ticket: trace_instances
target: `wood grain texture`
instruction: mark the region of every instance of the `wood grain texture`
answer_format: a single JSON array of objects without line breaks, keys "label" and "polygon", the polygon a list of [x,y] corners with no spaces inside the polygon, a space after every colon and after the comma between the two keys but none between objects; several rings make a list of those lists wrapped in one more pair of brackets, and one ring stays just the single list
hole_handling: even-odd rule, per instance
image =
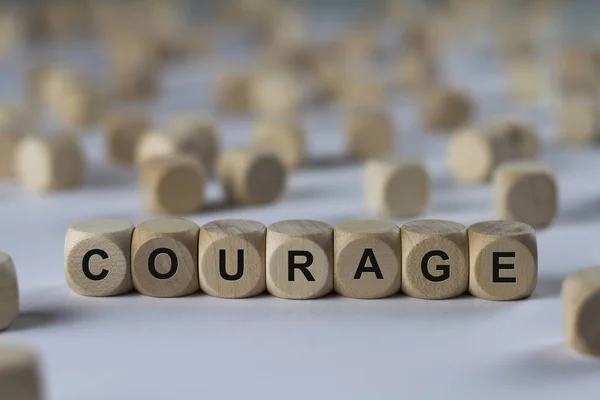
[{"label": "wood grain texture", "polygon": [[198,257],[200,286],[203,291],[211,296],[227,298],[244,298],[254,296],[264,292],[266,288],[265,250],[266,246],[266,226],[259,222],[247,220],[237,219],[233,220],[221,220],[208,223],[201,227],[199,237],[199,253]]},{"label": "wood grain texture", "polygon": [[462,225],[451,221],[435,220],[418,220],[404,224],[401,229],[402,265],[402,291],[409,296],[426,299],[445,299],[455,297],[465,293],[468,287],[469,273],[469,256],[467,234],[467,229]]},{"label": "wood grain texture", "polygon": [[140,140],[148,131],[151,123],[150,118],[147,114],[141,113],[127,113],[121,112],[108,115],[104,122],[104,131],[106,139],[106,157],[111,163],[120,164],[132,164],[135,160],[135,151]]},{"label": "wood grain texture", "polygon": [[228,201],[237,204],[246,205],[271,203],[281,198],[287,186],[288,172],[282,159],[277,153],[269,149],[253,148],[233,148],[223,152],[218,162],[217,175],[224,189]]},{"label": "wood grain texture", "polygon": [[530,225],[537,229],[550,225],[556,216],[557,212],[558,190],[555,176],[547,165],[536,162],[511,162],[504,164],[498,168],[494,175],[494,192],[495,214],[498,219],[519,221]]},{"label": "wood grain texture", "polygon": [[366,220],[344,222],[336,226],[334,230],[334,288],[337,293],[347,297],[364,299],[388,297],[398,292],[400,288],[401,273],[400,252],[400,231],[397,225],[389,221]]},{"label": "wood grain texture", "polygon": [[274,223],[269,226],[267,230],[266,259],[267,289],[273,296],[290,299],[312,299],[324,296],[333,291],[333,229],[323,222],[307,220],[289,220]]},{"label": "wood grain texture", "polygon": [[17,149],[15,159],[15,168],[18,178],[25,187],[31,191],[40,192],[69,189],[81,186],[84,180],[86,165],[84,154],[78,140],[72,136],[62,135],[49,137],[29,137],[21,141]]},{"label": "wood grain texture", "polygon": [[351,158],[361,160],[388,155],[394,151],[395,145],[395,128],[392,120],[389,114],[383,109],[352,109],[348,115],[347,140],[347,155]]},{"label": "wood grain texture", "polygon": [[490,300],[517,300],[531,295],[535,289],[537,283],[538,267],[537,263],[538,257],[536,234],[534,229],[530,226],[521,222],[505,221],[487,221],[471,225],[468,229],[469,251],[469,292],[477,297]]},{"label": "wood grain texture", "polygon": [[197,264],[199,227],[194,223],[188,220],[173,218],[162,218],[144,222],[135,228],[132,240],[132,275],[134,288],[143,295],[158,297],[178,297],[190,294],[199,289],[198,268]]},{"label": "wood grain texture", "polygon": [[304,161],[306,157],[306,144],[305,133],[303,128],[299,121],[279,118],[272,118],[261,121],[255,128],[253,139],[254,145],[274,150],[280,155],[287,168],[294,169],[301,165]]},{"label": "wood grain texture", "polygon": [[205,183],[206,179],[204,167],[195,159],[191,157],[178,155],[153,158],[143,163],[140,172],[140,184],[143,191],[146,209],[153,213],[164,214],[182,214],[196,212],[202,208],[204,201]]},{"label": "wood grain texture", "polygon": [[563,328],[567,344],[572,348],[578,352],[589,355],[600,356],[600,337],[598,333],[600,330],[600,322],[597,316],[600,309],[600,268],[595,267],[578,270],[572,273],[563,281],[561,294],[563,314]]},{"label": "wood grain texture", "polygon": [[44,391],[42,386],[41,371],[39,365],[39,359],[36,351],[29,347],[12,345],[2,345],[0,348],[0,392],[2,399],[11,400],[42,400],[44,397]]},{"label": "wood grain texture", "polygon": [[19,290],[17,277],[15,267],[12,258],[6,253],[0,252],[0,331],[7,329],[17,317],[19,313]]},{"label": "wood grain texture", "polygon": [[439,88],[430,90],[425,96],[421,105],[421,120],[422,126],[426,129],[436,131],[450,131],[467,124],[473,116],[475,112],[475,105],[469,94],[463,91],[452,88]]},{"label": "wood grain texture", "polygon": [[131,241],[134,228],[133,224],[127,221],[118,219],[98,219],[94,220],[80,221],[71,225],[67,230],[64,249],[65,259],[65,273],[67,282],[71,289],[79,294],[87,296],[112,296],[126,293],[133,289],[131,274]]},{"label": "wood grain texture", "polygon": [[425,167],[421,162],[411,161],[404,161],[397,159],[391,158],[387,159],[374,159],[365,163],[363,178],[363,191],[367,210],[374,215],[398,218],[406,218],[418,216],[426,210],[429,204],[430,192],[430,182],[429,175]]}]

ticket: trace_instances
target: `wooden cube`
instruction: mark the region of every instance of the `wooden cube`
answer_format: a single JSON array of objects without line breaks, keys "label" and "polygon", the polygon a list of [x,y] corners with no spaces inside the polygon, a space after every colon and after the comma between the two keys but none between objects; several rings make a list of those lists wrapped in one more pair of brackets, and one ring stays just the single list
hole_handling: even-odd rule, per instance
[{"label": "wooden cube", "polygon": [[146,209],[153,213],[168,214],[181,214],[197,212],[201,209],[204,203],[204,198],[206,175],[204,168],[196,159],[186,156],[167,156],[150,159],[141,165],[140,182],[143,192]]},{"label": "wooden cube", "polygon": [[596,96],[600,83],[596,61],[593,53],[587,49],[576,48],[568,50],[560,54],[558,62],[558,76],[561,92],[571,95],[575,95]]},{"label": "wooden cube", "polygon": [[251,83],[250,95],[252,108],[256,115],[264,117],[289,118],[294,118],[301,110],[306,96],[305,91],[298,78],[295,74],[289,71],[276,69],[269,69],[256,74]]},{"label": "wooden cube", "polygon": [[564,333],[569,346],[578,352],[589,355],[600,356],[600,339],[597,328],[598,324],[598,314],[600,306],[600,268],[595,267],[578,270],[572,273],[563,281],[561,294],[562,300]]},{"label": "wooden cube", "polygon": [[561,141],[570,144],[598,144],[600,141],[600,108],[596,99],[591,99],[587,97],[565,97],[559,107],[558,115],[559,135]]},{"label": "wooden cube", "polygon": [[468,287],[469,273],[469,252],[466,227],[455,222],[439,220],[418,220],[404,224],[401,229],[402,277],[402,291],[409,296],[425,299],[445,299],[455,297],[465,293]]},{"label": "wooden cube", "polygon": [[17,317],[19,312],[19,293],[18,282],[15,267],[12,258],[6,253],[0,252],[0,331],[7,330]]},{"label": "wooden cube", "polygon": [[76,137],[65,135],[60,136],[38,137],[29,137],[21,141],[17,149],[15,157],[15,169],[18,177],[25,187],[32,191],[39,192],[45,192],[55,190],[63,190],[78,187],[83,184],[86,167],[84,153]]},{"label": "wooden cube", "polygon": [[163,218],[143,222],[135,228],[132,239],[132,275],[134,288],[141,294],[156,297],[178,297],[190,294],[199,289],[198,270],[198,245],[199,227],[194,223],[188,220],[172,218]]},{"label": "wooden cube", "polygon": [[384,156],[393,152],[395,147],[395,131],[394,122],[388,112],[382,109],[355,109],[349,114],[347,135],[347,152],[348,156],[354,159],[362,160]]},{"label": "wooden cube", "polygon": [[468,123],[473,116],[475,107],[472,99],[468,93],[454,88],[442,88],[431,91],[425,95],[421,108],[421,118],[422,124],[425,129],[436,131],[450,131],[458,128]]},{"label": "wooden cube", "polygon": [[267,230],[266,258],[267,290],[274,296],[290,299],[313,299],[328,295],[333,289],[333,228],[323,222],[307,220],[289,220],[287,221],[280,221],[270,225]]},{"label": "wooden cube", "polygon": [[254,296],[264,292],[266,288],[265,250],[266,242],[266,227],[261,223],[254,221],[237,219],[213,221],[201,227],[199,237],[199,274],[200,286],[203,291],[211,296],[227,298],[244,298]]},{"label": "wooden cube", "polygon": [[364,299],[369,298],[381,298],[390,296],[398,292],[400,288],[401,273],[400,252],[400,230],[396,224],[385,221],[372,221],[367,220],[343,222],[334,228],[334,288],[337,293],[347,297]]},{"label": "wooden cube", "polygon": [[87,296],[111,296],[123,294],[132,290],[131,267],[131,240],[134,227],[129,221],[115,219],[100,219],[76,222],[69,227],[66,234],[64,251],[65,257],[65,273],[67,282],[71,289],[79,294]]},{"label": "wooden cube", "polygon": [[252,83],[252,78],[251,74],[243,72],[231,73],[221,75],[217,81],[216,102],[217,107],[221,112],[234,114],[247,113],[252,109],[250,95]]},{"label": "wooden cube", "polygon": [[157,97],[160,92],[160,75],[157,69],[149,66],[140,66],[134,67],[124,67],[114,72],[113,75],[114,86],[113,90],[115,95],[120,99],[125,101],[144,100],[151,99]]},{"label": "wooden cube", "polygon": [[2,345],[0,348],[0,393],[3,399],[10,400],[42,400],[43,396],[43,390],[41,380],[41,374],[37,352],[29,347],[10,345]]},{"label": "wooden cube", "polygon": [[546,227],[553,221],[557,213],[557,203],[558,193],[556,180],[553,172],[545,164],[533,162],[511,162],[504,164],[497,169],[494,175],[495,214],[498,219],[518,221],[528,224],[536,228]]},{"label": "wooden cube", "polygon": [[350,74],[343,86],[341,93],[343,105],[351,109],[362,108],[372,109],[383,108],[387,106],[387,96],[383,86],[376,80],[352,76],[352,74]]},{"label": "wooden cube", "polygon": [[30,122],[31,116],[29,116],[25,109],[20,108],[16,106],[5,106],[0,109],[0,179],[7,179],[15,177],[14,164],[14,154],[20,141],[30,128]]},{"label": "wooden cube", "polygon": [[271,149],[277,152],[281,157],[287,168],[294,169],[301,165],[304,161],[306,157],[306,143],[304,129],[298,121],[285,119],[267,119],[259,123],[255,128],[253,142],[258,147],[263,147]]},{"label": "wooden cube", "polygon": [[536,288],[538,271],[537,260],[537,243],[535,230],[530,226],[521,222],[509,221],[487,221],[474,224],[468,228],[469,252],[469,292],[473,295],[482,299],[503,301],[508,300],[516,300],[530,296]]},{"label": "wooden cube", "polygon": [[142,113],[117,113],[109,116],[105,122],[106,150],[107,159],[112,163],[123,164],[132,164],[135,159],[135,151],[140,140],[149,130],[151,123],[149,116]]},{"label": "wooden cube", "polygon": [[217,175],[224,189],[226,197],[231,203],[246,205],[271,203],[280,198],[285,191],[288,173],[282,158],[272,150],[256,148],[234,148],[224,152],[219,159]]},{"label": "wooden cube", "polygon": [[542,64],[538,61],[526,58],[520,58],[509,61],[507,68],[507,88],[509,96],[516,100],[534,100],[538,99],[542,96],[546,86],[548,86],[544,73],[547,66]]},{"label": "wooden cube", "polygon": [[514,154],[514,158],[520,160],[535,160],[537,157],[539,152],[540,142],[538,134],[534,127],[530,124],[525,122],[507,120],[493,123],[487,128],[492,134],[505,135],[508,137],[509,144]]},{"label": "wooden cube", "polygon": [[438,79],[438,69],[432,56],[420,52],[409,52],[401,57],[397,64],[397,82],[400,89],[413,91],[415,90],[426,89],[435,84]]},{"label": "wooden cube", "polygon": [[396,218],[407,218],[417,216],[423,213],[428,208],[430,193],[430,178],[425,166],[421,162],[405,161],[394,159],[374,159],[365,163],[363,183],[364,196],[367,210],[372,214]]}]

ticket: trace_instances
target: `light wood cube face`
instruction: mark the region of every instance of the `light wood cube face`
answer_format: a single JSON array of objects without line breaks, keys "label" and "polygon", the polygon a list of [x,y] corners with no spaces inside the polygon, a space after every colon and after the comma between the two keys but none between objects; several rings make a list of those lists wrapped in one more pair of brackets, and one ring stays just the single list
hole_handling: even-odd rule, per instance
[{"label": "light wood cube face", "polygon": [[135,228],[132,240],[132,275],[134,288],[142,294],[155,297],[177,297],[187,295],[199,290],[197,257],[199,228],[195,223],[183,219],[171,218],[164,218],[144,222]]},{"label": "light wood cube face", "polygon": [[537,99],[542,95],[545,82],[544,68],[536,62],[532,60],[521,60],[510,62],[507,73],[507,84],[509,95],[518,100],[533,100]]},{"label": "light wood cube face", "polygon": [[387,160],[369,160],[365,165],[363,188],[367,208],[371,214],[397,218],[410,218],[421,214],[429,207],[430,185],[429,175],[423,164],[419,162],[404,162],[391,159]]},{"label": "light wood cube face", "polygon": [[455,297],[465,293],[468,287],[469,273],[468,259],[469,259],[467,231],[463,225],[451,221],[433,220],[418,220],[404,224],[401,229],[402,257],[402,291],[409,296],[426,299],[445,299]]},{"label": "light wood cube face", "polygon": [[560,106],[559,113],[559,132],[561,140],[566,143],[577,144],[583,144],[596,143],[600,142],[600,122],[597,101],[578,97],[572,98],[566,97]]},{"label": "light wood cube face", "polygon": [[15,174],[14,161],[14,154],[18,146],[18,144],[21,139],[20,137],[16,135],[0,133],[0,179],[8,179],[13,178]]},{"label": "light wood cube face", "polygon": [[7,330],[19,314],[19,291],[17,277],[15,267],[12,259],[8,254],[0,252],[0,331]]},{"label": "light wood cube face", "polygon": [[477,297],[490,300],[515,300],[527,297],[533,293],[537,283],[537,244],[535,230],[530,226],[521,222],[505,221],[488,221],[474,224],[468,228],[470,269],[469,276],[469,290],[471,294]]},{"label": "light wood cube face", "polygon": [[291,220],[278,222],[269,226],[267,232],[266,258],[267,290],[275,296],[290,299],[311,299],[325,296],[333,290],[333,229],[323,222],[306,220]]},{"label": "light wood cube face", "polygon": [[112,296],[126,293],[133,289],[131,275],[131,240],[134,227],[130,222],[116,219],[103,219],[97,220],[80,221],[70,226],[67,232],[65,240],[65,272],[67,281],[71,289],[80,295],[91,296]]},{"label": "light wood cube face", "polygon": [[135,159],[135,151],[140,140],[150,127],[150,118],[146,115],[140,114],[112,115],[105,124],[105,132],[107,140],[107,157],[110,162],[120,164],[132,164]]},{"label": "light wood cube face", "polygon": [[449,88],[442,88],[431,92],[426,96],[422,105],[421,116],[423,126],[427,129],[436,131],[441,130],[452,130],[466,124],[471,118],[474,112],[474,105],[472,100],[468,94],[458,90]]},{"label": "light wood cube face", "polygon": [[250,92],[251,86],[251,77],[249,74],[239,73],[233,73],[221,76],[217,84],[217,106],[221,112],[238,114],[239,113],[248,113],[251,108]]},{"label": "light wood cube face", "polygon": [[496,215],[499,219],[519,221],[537,228],[547,227],[554,219],[557,212],[557,184],[553,173],[544,164],[531,162],[514,162],[505,164],[496,171],[494,181]]},{"label": "light wood cube face", "polygon": [[253,79],[251,84],[250,95],[252,108],[256,115],[267,117],[280,117],[293,118],[299,113],[303,105],[305,95],[303,87],[300,84],[296,76],[288,71],[282,70],[272,70],[263,72],[256,75]]},{"label": "light wood cube face", "polygon": [[253,141],[256,145],[274,150],[280,155],[286,166],[291,169],[296,168],[302,164],[306,155],[305,133],[299,122],[278,119],[274,119],[261,122],[255,129]]},{"label": "light wood cube face", "polygon": [[262,223],[248,220],[221,220],[211,222],[201,227],[199,238],[199,274],[200,286],[203,291],[211,296],[227,298],[244,298],[257,295],[265,291],[266,287],[265,253],[266,239],[266,227]]},{"label": "light wood cube face", "polygon": [[562,290],[563,323],[566,340],[570,347],[578,352],[591,355],[600,356],[600,322],[597,315],[600,311],[600,268],[595,267],[575,271],[568,276],[563,283]]},{"label": "light wood cube face", "polygon": [[395,144],[395,133],[392,119],[384,110],[355,110],[349,115],[348,130],[348,156],[354,159],[363,160],[365,159],[384,156],[393,152]]},{"label": "light wood cube face", "polygon": [[381,298],[393,295],[399,291],[401,275],[400,270],[400,230],[396,224],[385,221],[349,221],[336,226],[334,232],[334,288],[336,292],[346,297],[367,299],[372,298]]},{"label": "light wood cube face", "polygon": [[40,377],[39,363],[37,355],[35,351],[29,348],[17,346],[10,346],[4,345],[0,347],[0,393],[3,399],[10,400],[41,400],[43,397],[43,390]]},{"label": "light wood cube face", "polygon": [[219,141],[216,126],[210,119],[202,119],[191,116],[182,115],[172,118],[167,125],[166,130],[176,143],[176,146],[179,153],[188,155],[194,158],[203,165],[207,173],[212,173],[214,169],[216,160],[219,153]]}]

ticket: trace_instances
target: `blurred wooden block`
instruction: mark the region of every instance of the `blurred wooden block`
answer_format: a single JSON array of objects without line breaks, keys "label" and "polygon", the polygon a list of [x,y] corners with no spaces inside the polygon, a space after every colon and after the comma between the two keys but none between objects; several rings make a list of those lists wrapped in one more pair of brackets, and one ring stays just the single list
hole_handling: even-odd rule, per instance
[{"label": "blurred wooden block", "polygon": [[400,288],[401,273],[400,252],[400,230],[396,224],[385,221],[370,221],[352,221],[341,223],[334,228],[334,287],[336,292],[344,296],[354,298],[381,298],[390,296],[398,292]]},{"label": "blurred wooden block", "polygon": [[600,268],[595,267],[578,270],[569,274],[563,282],[561,295],[562,299],[563,317],[563,325],[567,344],[573,349],[579,353],[596,356],[600,356],[600,339],[597,328],[598,324],[598,314],[600,306]]},{"label": "blurred wooden block", "polygon": [[213,221],[201,227],[199,238],[199,277],[201,290],[212,296],[227,298],[244,298],[254,296],[264,292],[266,288],[265,250],[266,242],[266,227],[261,223],[254,221],[236,219],[238,220],[227,220]]},{"label": "blurred wooden block", "polygon": [[473,116],[475,110],[475,106],[472,99],[469,94],[463,91],[451,88],[439,88],[441,89],[433,90],[426,94],[421,105],[421,118],[422,124],[425,129],[436,131],[450,131],[458,128],[468,123]]},{"label": "blurred wooden block", "polygon": [[216,98],[216,106],[221,112],[235,114],[246,113],[250,112],[252,108],[251,101],[251,97],[252,77],[250,73],[244,72],[239,72],[235,73],[222,74],[217,81]]},{"label": "blurred wooden block", "polygon": [[252,80],[250,92],[251,105],[252,109],[256,115],[264,117],[287,118],[293,118],[297,116],[302,108],[306,98],[306,93],[297,76],[293,73],[289,71],[277,69],[267,69],[267,70],[257,73]]},{"label": "blurred wooden block", "polygon": [[588,49],[577,48],[567,50],[559,55],[558,66],[558,75],[559,85],[562,92],[568,95],[596,96],[600,85],[600,73],[594,54]]},{"label": "blurred wooden block", "polygon": [[412,91],[423,89],[427,89],[434,85],[438,79],[438,73],[436,64],[433,57],[427,55],[420,52],[410,52],[402,56],[397,63],[397,82],[400,89]]},{"label": "blurred wooden block", "polygon": [[196,212],[200,210],[204,203],[204,198],[206,175],[204,168],[196,159],[186,156],[166,156],[153,158],[141,164],[140,173],[140,182],[143,192],[146,209],[153,213],[166,214],[183,214]]},{"label": "blurred wooden block", "polygon": [[15,267],[12,258],[6,253],[0,252],[0,332],[9,328],[10,326],[17,317],[19,313],[19,290],[17,277]]},{"label": "blurred wooden block", "polygon": [[17,149],[15,157],[15,168],[18,178],[27,189],[37,192],[45,192],[55,190],[63,190],[78,187],[83,185],[86,168],[86,164],[83,151],[76,137],[63,135],[48,137],[29,137],[21,141]]},{"label": "blurred wooden block", "polygon": [[107,158],[110,162],[120,164],[132,164],[135,160],[135,152],[140,139],[150,130],[151,122],[149,116],[142,113],[116,113],[108,117],[105,122],[105,130]]},{"label": "blurred wooden block", "polygon": [[[343,105],[351,109],[358,109],[362,108],[373,109],[381,109],[386,107],[387,103],[387,95],[382,84],[375,80],[371,79],[367,79],[359,77],[355,77],[350,74],[343,85],[341,93],[341,98]],[[343,72],[337,72],[341,74]]]},{"label": "blurred wooden block", "polygon": [[490,124],[487,129],[493,134],[500,135],[504,135],[508,137],[508,141],[516,159],[521,160],[535,160],[538,156],[540,145],[540,140],[538,134],[533,125],[524,122],[508,120]]},{"label": "blurred wooden block", "polygon": [[67,231],[65,241],[65,273],[67,282],[72,290],[81,295],[90,296],[112,296],[126,293],[133,289],[131,274],[131,241],[134,225],[127,221],[116,219],[100,219],[83,221],[72,224]]},{"label": "blurred wooden block", "polygon": [[596,144],[600,143],[600,107],[597,99],[591,99],[587,97],[571,96],[563,99],[559,107],[558,115],[559,133],[561,141],[570,144]]},{"label": "blurred wooden block", "polygon": [[497,130],[488,130],[485,128],[464,128],[453,134],[449,143],[448,148],[447,158],[452,175],[460,182],[468,183],[483,182],[489,180],[497,167],[502,163],[516,158],[515,149],[512,144],[510,135],[503,134]]},{"label": "blurred wooden block", "polygon": [[306,220],[278,221],[267,228],[266,258],[267,290],[274,296],[290,299],[312,299],[321,297],[330,293],[333,288],[333,229],[323,222]]},{"label": "blurred wooden block", "polygon": [[535,60],[519,58],[508,62],[507,69],[507,88],[509,96],[516,100],[535,100],[540,98],[548,85],[544,75],[546,66]]},{"label": "blurred wooden block", "polygon": [[298,121],[285,119],[271,118],[259,122],[254,131],[253,143],[258,147],[262,147],[274,150],[280,155],[287,168],[294,169],[301,165],[304,161],[306,157],[306,149],[304,129]]},{"label": "blurred wooden block", "polygon": [[347,144],[347,152],[348,156],[354,159],[363,160],[384,156],[394,152],[395,146],[395,127],[392,118],[387,111],[380,109],[356,109],[351,111],[348,117]]},{"label": "blurred wooden block", "polygon": [[409,296],[426,299],[445,299],[455,297],[465,293],[468,287],[469,273],[469,252],[467,236],[467,229],[462,225],[454,222],[438,220],[418,220],[404,224],[401,229],[402,257],[402,291]]},{"label": "blurred wooden block", "polygon": [[537,260],[537,244],[535,230],[530,226],[521,222],[505,221],[487,221],[471,225],[468,229],[470,268],[469,277],[469,290],[472,295],[486,300],[515,300],[530,296],[536,288],[538,271]]},{"label": "blurred wooden block", "polygon": [[0,346],[0,393],[3,399],[10,400],[42,400],[44,396],[38,356],[36,351],[30,348],[22,346],[6,345]]},{"label": "blurred wooden block", "polygon": [[15,177],[14,162],[14,156],[17,147],[21,139],[29,132],[30,126],[30,117],[24,109],[14,106],[6,106],[0,108],[0,179],[9,179]]},{"label": "blurred wooden block", "polygon": [[137,66],[139,67],[128,67],[118,70],[113,73],[113,78],[114,86],[113,90],[116,97],[124,101],[145,100],[155,98],[161,92],[160,81],[160,75],[156,69],[149,67]]},{"label": "blurred wooden block", "polygon": [[4,7],[6,8],[0,11],[0,56],[5,56],[10,54],[10,53],[23,47],[26,42],[26,22],[21,13],[17,10]]},{"label": "blurred wooden block", "polygon": [[156,297],[178,297],[188,295],[199,289],[198,268],[197,264],[199,227],[194,223],[188,220],[172,218],[163,218],[143,222],[135,228],[132,240],[132,275],[134,288],[141,294]]},{"label": "blurred wooden block", "polygon": [[223,152],[219,160],[217,175],[224,189],[227,199],[231,202],[244,205],[273,203],[282,196],[286,187],[288,173],[282,158],[276,153],[271,150],[256,148],[234,148]]},{"label": "blurred wooden block", "polygon": [[430,179],[426,168],[421,162],[405,161],[390,159],[374,159],[365,163],[363,183],[363,191],[367,209],[370,214],[398,218],[406,218],[418,216],[428,208],[430,193]]},{"label": "blurred wooden block", "polygon": [[556,217],[557,210],[558,192],[556,180],[553,172],[548,167],[541,163],[531,162],[511,162],[501,165],[494,174],[494,191],[496,218],[504,220],[510,220],[523,222],[536,228],[547,227]]}]

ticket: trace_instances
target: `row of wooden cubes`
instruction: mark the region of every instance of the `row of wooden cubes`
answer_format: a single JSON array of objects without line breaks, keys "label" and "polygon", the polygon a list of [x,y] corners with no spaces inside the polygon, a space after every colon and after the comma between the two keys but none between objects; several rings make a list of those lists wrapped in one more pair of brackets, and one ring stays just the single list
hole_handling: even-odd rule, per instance
[{"label": "row of wooden cubes", "polygon": [[247,220],[223,220],[210,222],[201,227],[188,220],[175,218],[163,218],[144,222],[135,227],[128,221],[111,219],[84,221],[73,224],[67,231],[65,245],[65,266],[67,282],[76,293],[91,296],[113,296],[136,290],[141,294],[157,297],[176,297],[188,295],[200,289],[209,295],[226,298],[245,298],[268,292],[278,297],[293,299],[310,299],[325,296],[334,290],[341,295],[354,298],[380,298],[390,296],[400,291],[410,296],[427,299],[444,299],[459,296],[468,291],[474,296],[491,300],[514,300],[529,296],[535,288],[537,280],[537,246],[535,230],[527,224],[509,221],[492,221],[477,223],[468,228],[456,222],[437,220],[416,220],[400,226],[388,221],[365,220],[344,222],[334,228],[323,222],[308,220],[291,220],[276,222],[267,227],[259,222]]}]

